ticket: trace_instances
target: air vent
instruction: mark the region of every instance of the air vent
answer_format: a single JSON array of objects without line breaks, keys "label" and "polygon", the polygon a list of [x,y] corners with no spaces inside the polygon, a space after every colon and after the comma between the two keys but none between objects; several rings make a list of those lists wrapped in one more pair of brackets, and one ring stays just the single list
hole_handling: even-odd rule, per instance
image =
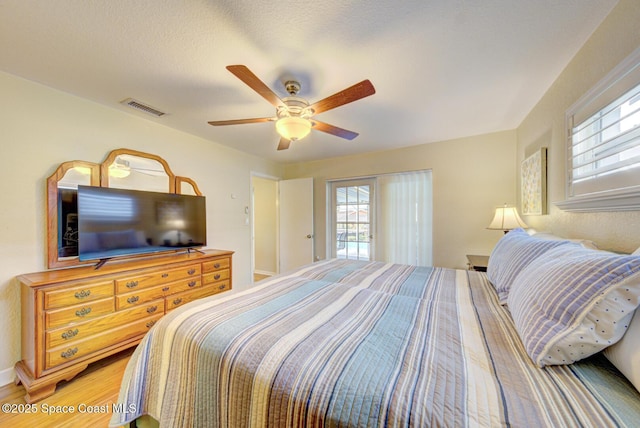
[{"label": "air vent", "polygon": [[132,98],[129,98],[121,101],[121,103],[130,107],[147,113],[156,117],[161,117],[167,113],[162,112],[155,108],[136,100]]}]

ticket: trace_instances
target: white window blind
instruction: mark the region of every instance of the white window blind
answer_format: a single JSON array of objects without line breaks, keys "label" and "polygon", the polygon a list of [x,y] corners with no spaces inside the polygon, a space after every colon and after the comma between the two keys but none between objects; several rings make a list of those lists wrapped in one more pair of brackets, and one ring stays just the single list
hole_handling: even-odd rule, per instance
[{"label": "white window blind", "polygon": [[634,195],[640,198],[640,49],[638,49],[575,104],[567,113],[568,141],[568,201],[556,204],[564,209],[573,209],[572,200],[577,201],[579,209],[584,211],[604,209],[637,209],[632,206],[624,208],[624,204],[630,204],[629,197]]},{"label": "white window blind", "polygon": [[[572,183],[579,194],[584,187],[587,191],[594,186],[588,181],[626,172],[632,173],[633,184],[640,184],[640,172],[631,170],[640,166],[640,84],[586,120],[572,128],[571,152],[572,156]],[[607,184],[598,186],[593,190],[606,190]]]}]

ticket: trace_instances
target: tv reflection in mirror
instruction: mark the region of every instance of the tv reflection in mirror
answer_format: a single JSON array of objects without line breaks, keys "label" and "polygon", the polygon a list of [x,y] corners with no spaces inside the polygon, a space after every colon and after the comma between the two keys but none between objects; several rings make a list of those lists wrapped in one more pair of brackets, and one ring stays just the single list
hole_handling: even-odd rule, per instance
[{"label": "tv reflection in mirror", "polygon": [[80,261],[105,260],[115,257],[120,257],[202,247],[206,245],[206,205],[204,196],[185,195],[134,190],[87,186],[78,186],[77,204],[78,208],[78,251]]}]

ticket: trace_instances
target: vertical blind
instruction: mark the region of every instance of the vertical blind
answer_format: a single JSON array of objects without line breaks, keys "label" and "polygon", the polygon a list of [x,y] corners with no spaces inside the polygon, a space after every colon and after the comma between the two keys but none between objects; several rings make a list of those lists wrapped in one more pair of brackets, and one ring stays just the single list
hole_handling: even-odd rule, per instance
[{"label": "vertical blind", "polygon": [[387,262],[400,263],[424,266],[432,266],[432,189],[431,170],[385,175],[377,177],[380,204],[379,209],[378,242],[376,259]]}]

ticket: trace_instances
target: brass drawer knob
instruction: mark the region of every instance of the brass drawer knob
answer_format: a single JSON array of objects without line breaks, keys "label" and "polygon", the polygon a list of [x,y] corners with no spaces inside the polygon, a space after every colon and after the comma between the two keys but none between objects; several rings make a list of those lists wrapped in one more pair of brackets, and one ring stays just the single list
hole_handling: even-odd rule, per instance
[{"label": "brass drawer knob", "polygon": [[177,298],[173,300],[173,304],[176,305],[177,305],[181,304],[183,299],[181,298]]},{"label": "brass drawer knob", "polygon": [[220,263],[215,263],[214,266],[215,269],[219,269],[221,267]]},{"label": "brass drawer knob", "polygon": [[216,280],[220,279],[221,275],[220,274],[216,274],[215,276],[214,274],[214,279]]},{"label": "brass drawer knob", "polygon": [[69,330],[66,332],[62,333],[61,337],[66,340],[67,340],[76,336],[79,332],[79,331],[76,327],[76,329]]},{"label": "brass drawer knob", "polygon": [[168,273],[164,273],[160,276],[163,278],[167,278],[169,275]]},{"label": "brass drawer knob", "polygon": [[132,289],[130,288],[135,288],[138,284],[139,281],[135,280],[137,281],[130,281],[126,283],[126,287]]},{"label": "brass drawer knob", "polygon": [[197,283],[196,281],[192,281],[188,283],[189,288],[190,287],[194,287]]},{"label": "brass drawer knob", "polygon": [[78,348],[76,347],[72,348],[74,349],[68,349],[68,350],[61,353],[61,357],[67,359],[72,357],[78,352]]},{"label": "brass drawer knob", "polygon": [[146,327],[148,328],[151,328],[156,322],[157,321],[150,321],[146,323]]},{"label": "brass drawer knob", "polygon": [[82,309],[75,312],[76,316],[81,317],[83,317],[89,314],[92,310],[91,306],[86,308],[82,308]]},{"label": "brass drawer knob", "polygon": [[148,307],[146,311],[147,311],[147,313],[151,314],[155,312],[158,308],[157,306],[150,306],[152,307]]},{"label": "brass drawer knob", "polygon": [[223,284],[219,286],[218,289],[220,290],[224,290],[226,288],[226,284]]},{"label": "brass drawer knob", "polygon": [[193,275],[196,271],[196,269],[191,269],[186,272],[190,275]]},{"label": "brass drawer knob", "polygon": [[127,297],[127,302],[130,304],[136,303],[139,299],[139,296],[133,296],[128,298]]},{"label": "brass drawer knob", "polygon": [[83,290],[78,292],[77,292],[74,294],[75,298],[79,299],[83,299],[91,295],[91,290]]}]

